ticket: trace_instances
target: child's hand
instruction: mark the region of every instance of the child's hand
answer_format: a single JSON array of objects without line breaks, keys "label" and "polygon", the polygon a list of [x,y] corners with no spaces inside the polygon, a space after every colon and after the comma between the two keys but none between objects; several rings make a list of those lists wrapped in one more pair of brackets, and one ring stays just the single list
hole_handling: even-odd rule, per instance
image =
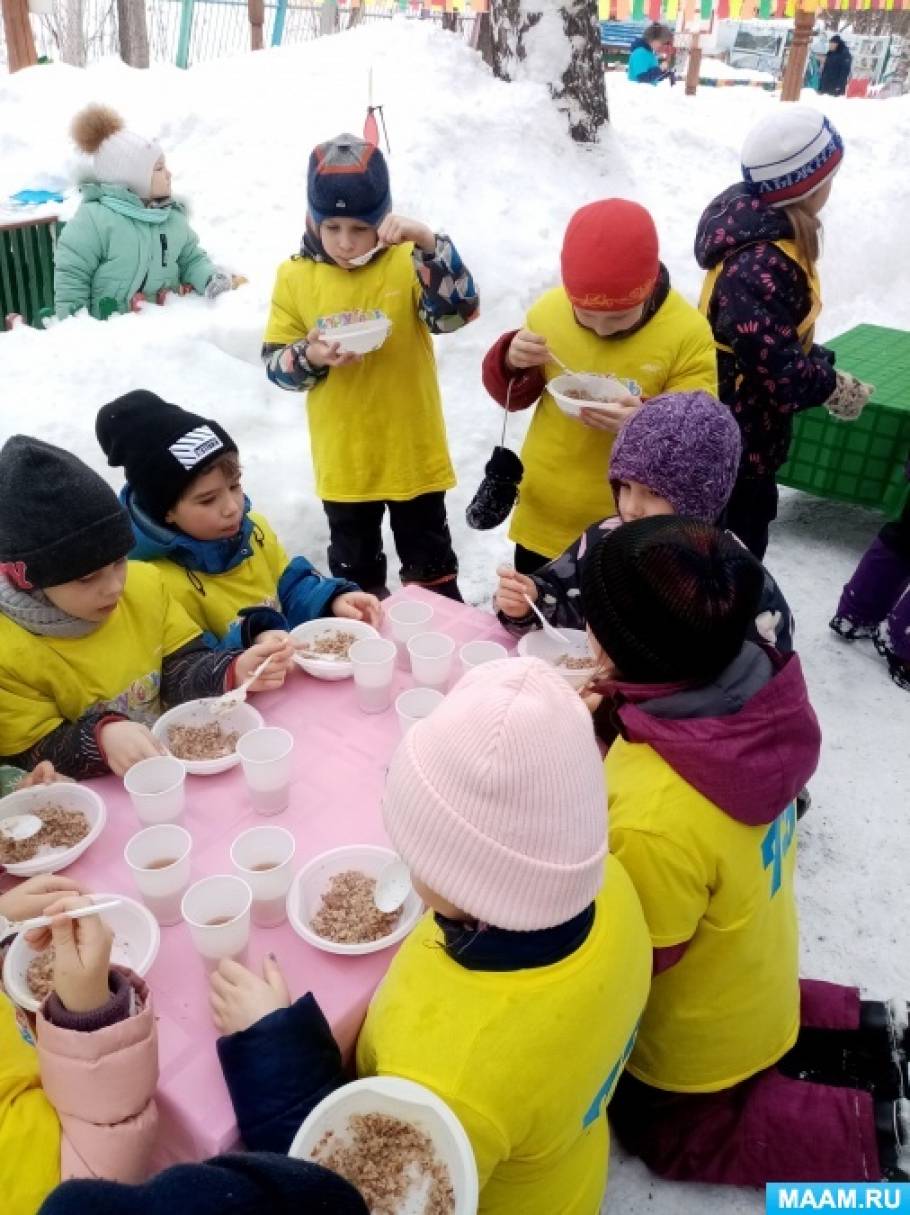
[{"label": "child's hand", "polygon": [[248,284],[249,280],[246,276],[236,274],[231,276],[231,289],[235,290],[244,285]]},{"label": "child's hand", "polygon": [[377,230],[377,243],[387,246],[395,246],[410,241],[426,253],[434,253],[436,246],[435,234],[427,225],[419,221],[390,213],[383,219]]},{"label": "child's hand", "polygon": [[263,960],[263,979],[232,959],[222,959],[211,978],[210,1004],[215,1025],[221,1034],[226,1035],[243,1031],[274,1011],[289,1007],[292,1001],[283,975],[274,956],[270,954]]},{"label": "child's hand", "polygon": [[342,593],[332,601],[331,608],[332,614],[337,617],[364,621],[375,628],[379,627],[381,620],[381,608],[380,603],[376,596],[362,591]]},{"label": "child's hand", "polygon": [[499,581],[494,598],[495,608],[510,618],[521,619],[528,615],[531,610],[525,595],[536,603],[539,595],[538,588],[531,578],[518,573],[510,565],[500,565],[497,569]]},{"label": "child's hand", "polygon": [[105,724],[98,733],[98,739],[108,764],[114,774],[121,777],[134,765],[142,760],[167,753],[166,749],[153,735],[147,726],[136,722],[121,720]]},{"label": "child's hand", "polygon": [[[54,989],[66,1009],[75,1013],[89,1012],[105,1005],[110,995],[108,981],[113,934],[98,914],[76,920],[60,915],[52,921],[50,932],[55,954],[54,967]],[[64,898],[48,909],[48,915],[86,905],[90,900],[83,898]]]},{"label": "child's hand", "polygon": [[513,370],[519,371],[542,366],[553,360],[544,337],[526,329],[520,329],[513,338],[506,354],[506,365]]},{"label": "child's hand", "polygon": [[592,716],[600,706],[603,700],[603,695],[583,688],[578,692]]},{"label": "child's hand", "polygon": [[615,433],[619,431],[626,420],[642,407],[641,399],[631,394],[627,394],[614,401],[600,405],[594,408],[581,408],[579,417],[582,423],[592,429],[607,431]]},{"label": "child's hand", "polygon": [[235,678],[238,685],[250,677],[259,665],[270,655],[272,660],[248,690],[252,692],[263,692],[275,690],[283,686],[288,671],[292,664],[295,651],[288,634],[273,630],[269,636],[260,638],[237,658],[234,669]]},{"label": "child's hand", "polygon": [[19,790],[44,784],[49,784],[62,782],[73,783],[70,778],[56,772],[51,761],[41,761],[32,771],[22,778],[18,786]]},{"label": "child's hand", "polygon": [[305,348],[305,358],[311,366],[317,368],[326,367],[333,368],[342,367],[361,360],[362,356],[351,352],[343,352],[340,348],[339,343],[324,339],[325,335],[318,328],[314,328],[307,336]]},{"label": "child's hand", "polygon": [[53,874],[31,877],[13,889],[0,896],[0,915],[11,921],[20,922],[46,913],[47,908],[60,901],[61,897],[83,894],[83,888],[76,882],[68,878]]}]

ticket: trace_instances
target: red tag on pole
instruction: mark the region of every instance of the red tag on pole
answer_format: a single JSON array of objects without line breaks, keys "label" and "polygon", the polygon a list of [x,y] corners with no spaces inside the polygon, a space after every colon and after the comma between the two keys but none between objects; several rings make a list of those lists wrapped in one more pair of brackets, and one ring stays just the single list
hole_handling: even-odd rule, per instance
[{"label": "red tag on pole", "polygon": [[372,108],[370,107],[364,124],[363,137],[366,142],[374,146],[378,147],[379,141],[379,131],[377,122]]}]

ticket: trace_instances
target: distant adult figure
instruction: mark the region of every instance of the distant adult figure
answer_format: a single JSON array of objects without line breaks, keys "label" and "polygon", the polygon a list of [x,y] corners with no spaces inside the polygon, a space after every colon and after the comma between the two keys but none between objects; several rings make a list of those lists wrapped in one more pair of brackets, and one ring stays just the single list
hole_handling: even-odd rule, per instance
[{"label": "distant adult figure", "polygon": [[659,48],[672,42],[672,31],[667,27],[659,23],[652,23],[645,30],[642,36],[632,44],[627,74],[631,81],[639,83],[657,84],[664,79],[670,79],[671,83],[675,83],[675,75],[672,70],[661,68],[657,53]]},{"label": "distant adult figure", "polygon": [[841,95],[845,93],[852,66],[852,55],[840,36],[835,34],[829,39],[829,47],[822,70],[818,93],[833,95]]}]

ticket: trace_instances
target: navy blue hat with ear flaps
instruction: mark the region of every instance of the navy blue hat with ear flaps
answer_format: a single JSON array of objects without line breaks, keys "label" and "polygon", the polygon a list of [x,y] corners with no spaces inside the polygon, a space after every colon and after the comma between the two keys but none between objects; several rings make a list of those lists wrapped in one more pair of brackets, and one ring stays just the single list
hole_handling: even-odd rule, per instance
[{"label": "navy blue hat with ear flaps", "polygon": [[346,218],[360,220],[376,228],[391,209],[391,199],[389,175],[385,158],[377,147],[352,134],[345,133],[317,146],[310,155],[307,185],[309,213],[317,226],[330,218]]}]

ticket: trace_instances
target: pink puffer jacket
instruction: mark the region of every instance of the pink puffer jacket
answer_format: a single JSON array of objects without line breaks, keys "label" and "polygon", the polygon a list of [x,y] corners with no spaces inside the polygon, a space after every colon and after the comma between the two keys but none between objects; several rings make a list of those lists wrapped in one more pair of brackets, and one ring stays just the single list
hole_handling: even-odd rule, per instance
[{"label": "pink puffer jacket", "polygon": [[157,1034],[148,986],[134,974],[128,974],[134,989],[137,1011],[123,1021],[89,1032],[60,1028],[38,1013],[37,1038],[42,1088],[61,1121],[61,1180],[76,1177],[98,1177],[130,1183],[145,1179],[157,1129],[157,1111],[153,1098],[158,1080]]}]

